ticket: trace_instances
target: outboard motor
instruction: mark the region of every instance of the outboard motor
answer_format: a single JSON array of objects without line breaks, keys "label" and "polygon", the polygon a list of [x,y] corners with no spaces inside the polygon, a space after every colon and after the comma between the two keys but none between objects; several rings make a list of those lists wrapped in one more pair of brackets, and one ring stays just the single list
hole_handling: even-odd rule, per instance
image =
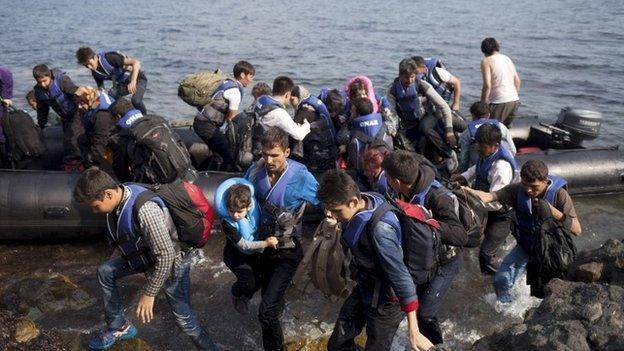
[{"label": "outboard motor", "polygon": [[598,137],[603,115],[599,112],[569,107],[565,107],[561,111],[555,124],[558,127],[570,132],[571,141],[576,144],[580,145],[584,140],[592,140]]}]

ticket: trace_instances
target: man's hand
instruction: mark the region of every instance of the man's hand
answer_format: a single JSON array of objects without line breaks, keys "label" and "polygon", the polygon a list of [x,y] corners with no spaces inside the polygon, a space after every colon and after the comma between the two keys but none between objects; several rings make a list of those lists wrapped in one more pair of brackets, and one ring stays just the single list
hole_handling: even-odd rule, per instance
[{"label": "man's hand", "polygon": [[141,319],[143,323],[149,323],[153,318],[153,309],[155,297],[148,296],[144,294],[142,294],[139,301],[136,312],[137,318]]},{"label": "man's hand", "polygon": [[446,135],[445,134],[447,144],[452,148],[455,148],[457,145],[457,141],[454,133],[451,131],[452,132],[447,132]]},{"label": "man's hand", "polygon": [[459,112],[460,108],[459,103],[453,103],[451,106],[451,110],[455,112]]},{"label": "man's hand", "polygon": [[13,103],[11,99],[2,99],[2,103],[5,107],[9,107],[13,105]]},{"label": "man's hand", "polygon": [[136,88],[137,82],[134,80],[130,82],[127,87],[129,92],[129,93],[134,94],[136,92]]},{"label": "man's hand", "polygon": [[450,179],[451,179],[452,182],[457,183],[464,186],[468,185],[467,182],[467,180],[460,174],[453,174]]},{"label": "man's hand", "polygon": [[278,239],[272,235],[265,240],[265,242],[267,245],[267,247],[277,248],[278,243]]},{"label": "man's hand", "polygon": [[433,345],[425,336],[418,332],[416,335],[412,334],[410,334],[410,340],[411,350],[414,351],[426,351],[433,347]]}]

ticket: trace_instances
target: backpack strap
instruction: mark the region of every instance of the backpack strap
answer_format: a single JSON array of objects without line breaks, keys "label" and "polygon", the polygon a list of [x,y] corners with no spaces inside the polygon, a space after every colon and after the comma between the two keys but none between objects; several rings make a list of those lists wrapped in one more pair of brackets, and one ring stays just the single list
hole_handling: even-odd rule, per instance
[{"label": "backpack strap", "polygon": [[138,216],[140,208],[147,202],[151,200],[152,198],[157,197],[157,194],[155,193],[150,189],[145,191],[138,195],[136,199],[132,210],[133,214],[133,218],[135,219],[135,223],[138,225],[138,221],[139,217]]}]

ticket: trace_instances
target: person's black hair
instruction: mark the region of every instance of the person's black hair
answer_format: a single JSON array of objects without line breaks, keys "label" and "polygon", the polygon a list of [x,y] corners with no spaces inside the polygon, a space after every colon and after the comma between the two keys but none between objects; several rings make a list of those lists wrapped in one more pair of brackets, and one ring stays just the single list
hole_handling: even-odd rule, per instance
[{"label": "person's black hair", "polygon": [[248,74],[255,75],[255,67],[250,63],[246,61],[241,60],[234,65],[233,70],[233,74],[236,79],[239,79],[242,73]]},{"label": "person's black hair", "polygon": [[342,96],[337,89],[333,89],[328,92],[327,98],[324,102],[333,119],[334,118],[343,113],[344,107],[344,101]]},{"label": "person's black hair", "polygon": [[365,84],[363,80],[359,79],[355,79],[349,86],[349,100],[353,100],[360,97],[359,92],[362,91],[367,92],[367,89]]},{"label": "person's black hair", "polygon": [[261,146],[264,148],[270,148],[279,147],[284,151],[289,148],[289,137],[287,133],[281,129],[277,127],[270,127],[263,135],[261,141]]},{"label": "person's black hair", "polygon": [[426,64],[425,59],[421,56],[412,56],[411,58],[415,63],[418,66],[426,66]]},{"label": "person's black hair", "polygon": [[386,155],[381,165],[387,175],[400,181],[407,184],[414,184],[420,174],[420,161],[413,152],[402,150],[396,150]]},{"label": "person's black hair", "polygon": [[548,169],[547,165],[543,162],[539,160],[529,160],[523,164],[520,174],[522,181],[529,183],[532,183],[536,181],[546,181],[548,176]]},{"label": "person's black hair", "polygon": [[317,190],[317,197],[323,204],[336,206],[345,205],[354,197],[360,198],[361,196],[359,188],[353,179],[346,173],[340,170],[329,170],[323,174]]},{"label": "person's black hair", "polygon": [[89,60],[95,56],[96,56],[96,53],[89,47],[80,47],[76,52],[75,57],[76,55],[77,62],[78,64],[85,65],[88,61]]},{"label": "person's black hair", "polygon": [[290,77],[284,76],[277,76],[273,82],[272,93],[275,96],[279,96],[284,95],[290,92],[291,92],[294,87],[294,83],[292,79]]},{"label": "person's black hair", "polygon": [[470,112],[473,118],[473,119],[485,117],[486,118],[490,116],[491,110],[488,104],[482,101],[477,101],[472,104],[470,108]]},{"label": "person's black hair", "polygon": [[125,98],[121,97],[110,105],[108,109],[112,115],[116,117],[119,116],[123,116],[129,111],[135,108],[131,102]]},{"label": "person's black hair", "polygon": [[498,42],[497,42],[495,38],[491,37],[488,37],[483,40],[481,44],[481,49],[482,53],[486,56],[490,56],[491,55],[495,52],[500,51],[500,47]]},{"label": "person's black hair", "polygon": [[33,77],[36,79],[40,79],[46,77],[52,77],[53,75],[51,70],[47,65],[43,64],[38,64],[40,65],[36,65],[33,69]]},{"label": "person's black hair", "polygon": [[403,59],[399,64],[399,76],[409,76],[413,74],[416,74],[417,70],[417,65],[413,59],[409,58],[405,59]]},{"label": "person's black hair", "polygon": [[355,109],[358,116],[362,116],[371,114],[374,110],[372,102],[368,98],[364,97],[360,97],[353,99],[351,102]]},{"label": "person's black hair", "polygon": [[302,98],[301,93],[302,90],[300,85],[295,85],[292,90],[291,93],[292,96],[300,99]]},{"label": "person's black hair", "polygon": [[94,201],[101,201],[104,199],[105,191],[111,189],[115,189],[119,187],[119,183],[112,178],[108,173],[96,168],[90,168],[81,174],[73,190],[73,196],[76,201],[80,203],[90,203]]},{"label": "person's black hair", "polygon": [[497,145],[501,144],[502,134],[500,130],[497,126],[490,124],[482,124],[477,130],[475,134],[475,139],[476,143],[491,146]]}]

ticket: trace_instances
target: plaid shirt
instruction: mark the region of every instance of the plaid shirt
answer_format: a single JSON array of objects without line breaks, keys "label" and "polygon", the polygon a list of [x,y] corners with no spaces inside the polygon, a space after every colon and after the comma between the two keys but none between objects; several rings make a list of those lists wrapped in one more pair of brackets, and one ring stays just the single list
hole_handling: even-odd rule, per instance
[{"label": "plaid shirt", "polygon": [[[142,235],[150,249],[152,256],[155,260],[155,265],[146,272],[147,283],[143,289],[143,293],[148,296],[156,296],[159,291],[168,277],[173,274],[181,264],[182,257],[182,253],[178,245],[173,242],[170,232],[169,218],[163,211],[158,204],[152,201],[148,201],[138,210],[138,215],[139,227]],[[119,212],[130,195],[130,189],[124,186],[123,198],[118,210]]]}]

